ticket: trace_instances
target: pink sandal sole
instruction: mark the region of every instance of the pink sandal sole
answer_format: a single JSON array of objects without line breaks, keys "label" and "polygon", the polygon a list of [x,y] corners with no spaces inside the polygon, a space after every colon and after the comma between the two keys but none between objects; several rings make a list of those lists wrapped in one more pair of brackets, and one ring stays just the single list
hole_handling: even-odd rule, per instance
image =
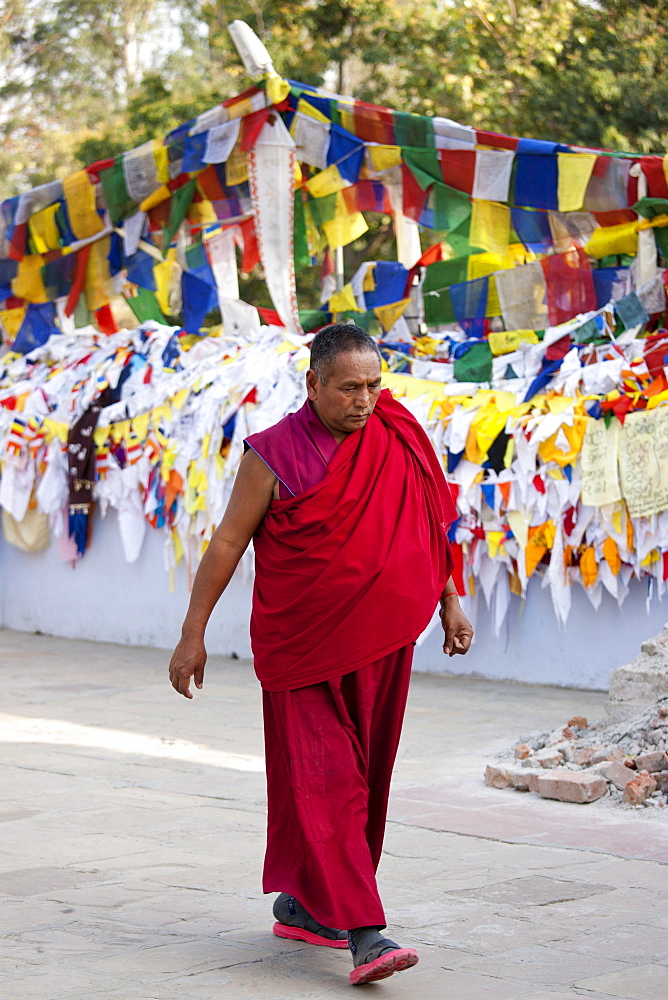
[{"label": "pink sandal sole", "polygon": [[358,967],[350,973],[350,981],[353,986],[377,981],[387,978],[397,972],[405,970],[415,965],[419,960],[417,953],[412,949],[398,949],[381,956],[372,962]]},{"label": "pink sandal sole", "polygon": [[314,945],[338,949],[348,949],[348,944],[347,940],[331,940],[298,927],[294,927],[277,922],[273,926],[273,935],[290,940],[301,941]]}]

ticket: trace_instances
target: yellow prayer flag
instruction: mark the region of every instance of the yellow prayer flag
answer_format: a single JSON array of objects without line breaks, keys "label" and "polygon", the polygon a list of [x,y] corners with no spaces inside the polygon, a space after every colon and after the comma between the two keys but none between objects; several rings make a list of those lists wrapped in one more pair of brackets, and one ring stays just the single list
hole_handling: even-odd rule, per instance
[{"label": "yellow prayer flag", "polygon": [[170,315],[173,311],[170,305],[170,292],[173,280],[178,276],[180,269],[175,259],[168,259],[154,266],[153,272],[156,283],[156,299],[161,310],[164,315]]},{"label": "yellow prayer flag", "polygon": [[46,417],[42,425],[45,436],[45,440],[49,443],[56,438],[60,440],[62,444],[66,444],[68,439],[69,427],[67,423],[53,420],[51,417]]},{"label": "yellow prayer flag", "polygon": [[307,115],[315,120],[325,124],[330,124],[330,120],[318,109],[303,98],[300,98],[297,108],[297,112]]},{"label": "yellow prayer flag", "polygon": [[373,168],[379,172],[401,165],[401,147],[393,145],[367,145],[367,149]]},{"label": "yellow prayer flag", "polygon": [[140,211],[147,212],[172,196],[172,192],[164,183],[149,195],[139,204]]},{"label": "yellow prayer flag", "polygon": [[631,222],[605,227],[600,227],[595,230],[584,249],[587,254],[599,259],[609,255],[636,255],[638,246],[637,222]]},{"label": "yellow prayer flag", "polygon": [[330,297],[329,302],[329,311],[335,313],[349,311],[363,311],[357,304],[351,284],[347,283],[342,289]]},{"label": "yellow prayer flag", "polygon": [[55,219],[58,208],[58,202],[32,215],[29,221],[29,232],[37,253],[41,254],[60,248],[60,234]]},{"label": "yellow prayer flag", "polygon": [[248,170],[246,153],[241,150],[239,141],[238,139],[225,164],[225,182],[227,186],[232,186],[244,183],[248,177]]},{"label": "yellow prayer flag", "polygon": [[363,278],[363,291],[366,292],[375,290],[376,286],[375,279],[375,262],[370,264]]},{"label": "yellow prayer flag", "polygon": [[18,270],[16,276],[11,281],[11,287],[13,295],[30,303],[46,303],[48,299],[41,272],[44,261],[42,255],[27,255],[18,264]]},{"label": "yellow prayer flag", "polygon": [[83,239],[91,237],[104,228],[102,221],[96,210],[95,203],[95,188],[86,170],[81,170],[63,180],[63,191],[66,203],[71,229],[77,239]]},{"label": "yellow prayer flag", "polygon": [[18,333],[26,314],[26,307],[18,307],[0,311],[0,322],[6,334],[8,339],[13,341]]},{"label": "yellow prayer flag", "polygon": [[478,199],[472,199],[472,211],[469,241],[472,246],[477,246],[493,253],[506,253],[510,238],[510,227],[511,223],[510,208],[506,205],[500,203]]},{"label": "yellow prayer flag", "polygon": [[89,310],[93,312],[109,303],[114,294],[114,289],[110,274],[108,255],[110,251],[110,237],[106,237],[91,244],[90,253],[86,270],[85,286],[86,294],[86,303]]},{"label": "yellow prayer flag", "polygon": [[516,330],[512,331],[492,332],[489,335],[489,343],[491,351],[494,356],[498,356],[516,351],[522,343],[526,343],[535,344],[539,342],[536,333],[531,330]]},{"label": "yellow prayer flag", "polygon": [[336,165],[332,164],[327,168],[319,172],[306,182],[306,186],[312,197],[317,198],[341,191],[348,184],[341,175]]},{"label": "yellow prayer flag", "polygon": [[567,153],[558,152],[558,207],[560,212],[578,211],[582,207],[586,190],[597,158],[595,154]]},{"label": "yellow prayer flag", "polygon": [[387,334],[397,320],[405,311],[411,300],[410,296],[395,303],[377,307],[374,308],[374,313]]},{"label": "yellow prayer flag", "polygon": [[252,102],[250,98],[243,98],[232,105],[227,106],[228,118],[230,120],[251,114],[254,110]]},{"label": "yellow prayer flag", "polygon": [[[468,257],[467,272],[467,280],[471,281],[486,276],[491,276],[498,271],[515,267],[515,259],[508,251],[500,253],[493,253],[489,252],[473,254]],[[494,278],[489,279],[486,312],[486,317],[500,316],[502,311]]]},{"label": "yellow prayer flag", "polygon": [[488,553],[491,558],[496,558],[505,541],[506,536],[504,531],[488,531],[486,536],[488,547]]},{"label": "yellow prayer flag", "polygon": [[340,125],[346,130],[354,135],[356,133],[354,113],[350,110],[342,108],[339,110],[340,120]]},{"label": "yellow prayer flag", "polygon": [[158,179],[162,184],[166,184],[170,181],[168,147],[162,139],[153,139],[153,151]]},{"label": "yellow prayer flag", "polygon": [[362,213],[357,212],[350,215],[341,214],[329,222],[322,224],[330,248],[334,249],[340,246],[346,246],[363,235],[369,229]]},{"label": "yellow prayer flag", "polygon": [[210,200],[203,200],[199,202],[192,202],[187,213],[188,219],[193,223],[197,225],[206,225],[214,223],[218,221],[213,205]]},{"label": "yellow prayer flag", "polygon": [[276,73],[272,73],[266,80],[265,91],[267,99],[270,104],[280,104],[286,99],[290,92],[291,87],[289,82]]}]

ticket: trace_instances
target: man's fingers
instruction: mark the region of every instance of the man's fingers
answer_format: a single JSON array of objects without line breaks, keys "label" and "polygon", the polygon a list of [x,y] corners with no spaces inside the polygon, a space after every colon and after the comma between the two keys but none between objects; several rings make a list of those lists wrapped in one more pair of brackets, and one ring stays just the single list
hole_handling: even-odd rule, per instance
[{"label": "man's fingers", "polygon": [[194,681],[196,689],[201,689],[203,685],[204,673],[204,663],[196,667],[194,671]]},{"label": "man's fingers", "polygon": [[467,653],[470,647],[472,639],[472,635],[468,633],[463,633],[454,637],[453,647],[451,655],[458,654],[463,654]]}]

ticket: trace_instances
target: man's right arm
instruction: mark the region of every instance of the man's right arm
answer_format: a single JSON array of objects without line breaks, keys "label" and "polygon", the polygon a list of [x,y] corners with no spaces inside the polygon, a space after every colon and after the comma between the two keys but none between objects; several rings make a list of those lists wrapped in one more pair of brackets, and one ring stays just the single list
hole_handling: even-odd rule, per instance
[{"label": "man's right arm", "polygon": [[194,580],[189,606],[182,628],[182,635],[170,662],[169,675],[173,687],[186,698],[192,698],[190,679],[194,677],[195,686],[201,689],[207,655],[204,644],[204,633],[212,611],[228,584],[243,554],[265,515],[273,494],[276,478],[268,466],[250,449],[241,461],[231,496],[222,521],[216,530],[203,557]]}]

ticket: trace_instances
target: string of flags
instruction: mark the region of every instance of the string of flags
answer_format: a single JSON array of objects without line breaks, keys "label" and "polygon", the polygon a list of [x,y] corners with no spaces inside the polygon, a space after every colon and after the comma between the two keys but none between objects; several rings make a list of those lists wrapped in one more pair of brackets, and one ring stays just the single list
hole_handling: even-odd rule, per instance
[{"label": "string of flags", "polygon": [[[171,573],[183,561],[192,573],[222,516],[247,435],[267,427],[303,403],[309,338],[287,334],[280,326],[263,327],[252,340],[232,339],[219,329],[203,339],[153,322],[106,337],[91,328],[74,336],[56,335],[27,357],[10,352],[0,361],[0,501],[7,538],[28,550],[45,546],[53,535],[64,562],[81,558],[92,542],[92,508],[116,515],[124,557],[131,563],[138,557],[148,529],[162,531],[166,566]],[[384,382],[422,422],[444,464],[460,515],[450,532],[460,593],[484,592],[496,631],[502,627],[512,594],[524,597],[532,577],[549,586],[558,620],[568,620],[573,585],[582,585],[595,608],[606,590],[622,605],[632,577],[643,578],[659,597],[664,593],[668,576],[668,392],[663,354],[668,351],[668,334],[604,346],[571,346],[551,383],[529,397],[511,390],[507,379],[495,386],[432,379],[432,369],[449,364],[414,357],[412,374],[385,370]],[[539,368],[543,343],[522,342],[518,350],[529,368]],[[558,328],[545,334],[550,347],[571,335]]]},{"label": "string of flags", "polygon": [[[0,326],[6,354],[0,360],[0,504],[6,538],[30,550],[56,538],[64,560],[80,559],[91,542],[92,509],[116,512],[126,559],[136,560],[148,528],[164,532],[166,567],[195,566],[224,510],[245,435],[269,425],[300,404],[309,333],[334,319],[351,319],[379,340],[387,384],[421,420],[443,460],[461,514],[451,533],[459,591],[482,590],[500,630],[513,594],[524,597],[531,578],[550,588],[557,619],[567,621],[573,585],[581,585],[596,608],[605,590],[622,604],[633,576],[662,596],[668,576],[668,334],[664,331],[668,250],[668,174],[664,159],[491,134],[443,118],[408,115],[272,76],[159,139],[3,202],[0,209]],[[363,237],[372,213],[393,218],[400,260],[365,262],[342,288],[333,288],[331,252]],[[322,268],[323,301],[318,309],[298,309],[294,273],[318,263]],[[261,268],[274,308],[257,309],[239,299],[239,276]]]}]

